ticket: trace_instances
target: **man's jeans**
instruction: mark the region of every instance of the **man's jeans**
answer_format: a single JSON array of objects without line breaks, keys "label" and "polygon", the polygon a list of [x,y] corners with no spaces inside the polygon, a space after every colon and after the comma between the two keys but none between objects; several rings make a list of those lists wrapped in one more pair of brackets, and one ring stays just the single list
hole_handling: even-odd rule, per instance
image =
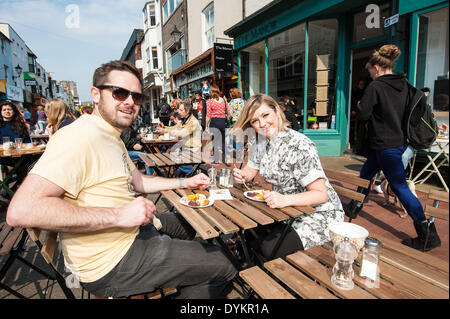
[{"label": "man's jeans", "polygon": [[144,154],[143,152],[135,151],[128,151],[129,156],[132,161],[136,161],[136,160],[145,165],[146,173],[148,175],[153,175],[154,170],[146,165],[144,161],[139,157],[139,154]]},{"label": "man's jeans", "polygon": [[[408,146],[404,145],[399,147],[384,150],[372,151],[368,156],[360,172],[360,177],[366,179],[371,180],[377,172],[381,169],[389,183],[391,188],[414,221],[422,221],[426,219],[424,213],[423,208],[418,198],[410,190],[406,181],[404,164],[402,161],[402,155]],[[362,191],[366,196],[369,192],[370,187]]]},{"label": "man's jeans", "polygon": [[215,298],[225,298],[230,288],[230,281],[236,276],[237,272],[233,265],[225,256],[219,247],[194,240],[180,240],[184,239],[190,239],[194,236],[195,232],[178,213],[165,212],[156,215],[162,222],[162,229],[158,232],[153,225],[141,227],[139,234],[128,251],[115,268],[103,277],[95,282],[82,284],[86,290],[99,297],[122,297],[149,292],[157,288],[165,288],[176,287],[181,294],[175,297],[184,299]]}]

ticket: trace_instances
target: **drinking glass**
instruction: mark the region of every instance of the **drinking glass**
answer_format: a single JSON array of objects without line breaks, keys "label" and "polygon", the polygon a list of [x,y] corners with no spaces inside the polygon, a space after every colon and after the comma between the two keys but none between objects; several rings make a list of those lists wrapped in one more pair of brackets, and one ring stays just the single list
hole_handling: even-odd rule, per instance
[{"label": "drinking glass", "polygon": [[3,149],[6,150],[10,148],[10,138],[9,136],[5,136],[4,138],[3,136]]},{"label": "drinking glass", "polygon": [[217,172],[215,168],[212,167],[208,169],[208,175],[210,179],[210,183],[209,187],[211,188],[216,187],[216,184]]},{"label": "drinking glass", "polygon": [[17,152],[20,152],[22,148],[22,142],[23,142],[22,138],[15,138],[15,144]]}]

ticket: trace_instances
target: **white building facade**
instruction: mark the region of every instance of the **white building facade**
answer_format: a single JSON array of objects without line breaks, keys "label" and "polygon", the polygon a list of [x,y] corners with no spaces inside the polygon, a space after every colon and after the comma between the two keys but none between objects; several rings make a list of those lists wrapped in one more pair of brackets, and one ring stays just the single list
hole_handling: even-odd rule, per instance
[{"label": "white building facade", "polygon": [[144,108],[149,111],[152,119],[156,117],[157,106],[160,102],[160,99],[163,94],[164,76],[163,68],[162,49],[161,8],[161,0],[151,0],[146,2],[142,11],[144,30],[144,39],[141,46],[142,54],[142,65],[144,84],[144,92],[146,95],[146,99],[144,102]]}]

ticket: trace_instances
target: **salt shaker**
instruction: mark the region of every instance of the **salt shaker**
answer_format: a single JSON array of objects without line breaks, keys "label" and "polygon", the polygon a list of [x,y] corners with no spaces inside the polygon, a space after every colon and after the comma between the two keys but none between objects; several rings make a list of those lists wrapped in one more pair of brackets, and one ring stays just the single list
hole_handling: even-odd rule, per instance
[{"label": "salt shaker", "polygon": [[341,241],[334,247],[336,262],[332,270],[332,275],[331,280],[334,285],[341,289],[346,290],[351,290],[354,286],[353,280],[354,274],[353,267],[353,263],[356,258],[358,254],[358,250],[356,246],[352,243],[350,241],[348,237],[346,237]]},{"label": "salt shaker", "polygon": [[376,282],[379,278],[379,269],[378,264],[379,256],[379,252],[381,245],[380,241],[374,238],[368,237],[365,241],[365,246],[363,247],[361,264],[359,276],[370,279]]}]

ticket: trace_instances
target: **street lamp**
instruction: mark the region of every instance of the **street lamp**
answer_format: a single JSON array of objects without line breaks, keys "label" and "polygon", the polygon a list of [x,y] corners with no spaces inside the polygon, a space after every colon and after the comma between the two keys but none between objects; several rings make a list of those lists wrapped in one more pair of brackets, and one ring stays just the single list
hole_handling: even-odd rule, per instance
[{"label": "street lamp", "polygon": [[179,42],[181,38],[181,33],[182,35],[181,31],[178,30],[175,24],[173,31],[170,34],[174,42],[177,43]]},{"label": "street lamp", "polygon": [[23,70],[21,66],[18,64],[15,68],[15,69],[17,76],[14,76],[14,78],[20,78],[22,71]]}]

